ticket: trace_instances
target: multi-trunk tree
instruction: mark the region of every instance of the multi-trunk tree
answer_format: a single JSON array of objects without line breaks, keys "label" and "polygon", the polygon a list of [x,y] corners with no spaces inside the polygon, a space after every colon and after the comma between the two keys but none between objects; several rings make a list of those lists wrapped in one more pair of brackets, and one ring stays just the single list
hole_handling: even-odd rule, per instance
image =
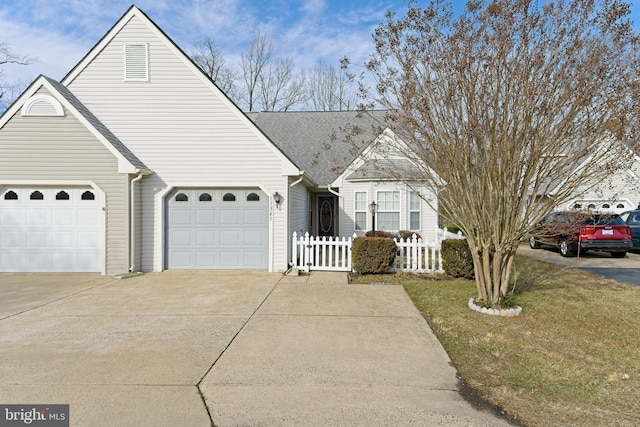
[{"label": "multi-trunk tree", "polygon": [[[423,167],[409,180],[431,187],[441,195],[442,218],[461,227],[472,251],[479,302],[499,306],[502,297],[508,294],[514,256],[523,238],[536,222],[558,205],[605,182],[618,170],[629,166],[636,148],[633,124],[638,116],[639,72],[638,38],[628,19],[630,5],[618,0],[590,1],[477,0],[467,2],[464,12],[456,11],[450,3],[432,0],[424,9],[411,0],[405,16],[398,17],[390,13],[374,34],[375,52],[366,66],[375,78],[374,90],[368,91],[366,109],[379,108],[389,109],[388,120],[409,148],[405,154]],[[393,178],[397,171],[389,170]]]}]

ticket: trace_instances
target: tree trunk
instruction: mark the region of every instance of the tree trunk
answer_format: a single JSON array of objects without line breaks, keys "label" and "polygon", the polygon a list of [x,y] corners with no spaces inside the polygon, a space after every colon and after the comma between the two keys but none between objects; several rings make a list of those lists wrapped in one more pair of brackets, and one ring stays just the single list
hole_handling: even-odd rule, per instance
[{"label": "tree trunk", "polygon": [[483,245],[480,247],[471,249],[474,265],[475,278],[478,294],[478,301],[487,305],[495,306],[500,304],[501,298],[507,294],[515,254],[516,250],[501,248],[497,249],[491,245]]}]

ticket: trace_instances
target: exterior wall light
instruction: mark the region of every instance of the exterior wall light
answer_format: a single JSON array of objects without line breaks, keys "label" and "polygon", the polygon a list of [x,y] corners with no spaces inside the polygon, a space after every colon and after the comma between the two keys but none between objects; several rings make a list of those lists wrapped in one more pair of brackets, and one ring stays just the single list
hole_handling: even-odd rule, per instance
[{"label": "exterior wall light", "polygon": [[274,202],[275,202],[277,207],[279,207],[281,202],[282,202],[282,196],[276,191],[273,196]]}]

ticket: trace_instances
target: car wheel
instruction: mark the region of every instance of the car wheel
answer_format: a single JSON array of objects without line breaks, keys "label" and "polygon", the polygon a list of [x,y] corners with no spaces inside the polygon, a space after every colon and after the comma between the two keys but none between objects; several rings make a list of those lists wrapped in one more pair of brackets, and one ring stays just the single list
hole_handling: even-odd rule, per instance
[{"label": "car wheel", "polygon": [[577,250],[576,244],[570,244],[566,238],[563,238],[560,242],[560,252],[563,257],[574,257],[576,254],[576,248]]},{"label": "car wheel", "polygon": [[531,248],[534,249],[538,249],[541,247],[540,243],[536,240],[534,236],[531,236],[529,239],[529,243]]},{"label": "car wheel", "polygon": [[623,258],[625,257],[627,252],[625,251],[621,251],[623,252],[610,252],[611,256],[614,258]]}]

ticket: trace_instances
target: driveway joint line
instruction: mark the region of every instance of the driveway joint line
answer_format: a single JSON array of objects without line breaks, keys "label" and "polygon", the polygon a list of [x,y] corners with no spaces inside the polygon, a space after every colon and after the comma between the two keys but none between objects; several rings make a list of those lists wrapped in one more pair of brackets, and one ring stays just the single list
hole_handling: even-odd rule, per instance
[{"label": "driveway joint line", "polygon": [[242,325],[211,365],[196,384],[197,389],[200,395],[203,404],[209,417],[212,427],[216,427],[211,411],[201,388],[202,383],[206,377],[211,371],[218,361],[225,353],[233,343],[237,337],[244,329],[248,323],[271,295],[273,292],[283,279],[284,274],[274,285],[265,297]]},{"label": "driveway joint line", "polygon": [[108,285],[110,280],[114,280],[109,278],[104,282],[88,288],[83,289],[74,293],[66,295],[60,298],[55,299],[39,305],[37,306],[31,307],[22,311],[15,313],[5,317],[0,318],[0,322],[1,321],[33,311],[49,305],[59,301],[62,301],[69,298],[89,291],[102,286]]}]

